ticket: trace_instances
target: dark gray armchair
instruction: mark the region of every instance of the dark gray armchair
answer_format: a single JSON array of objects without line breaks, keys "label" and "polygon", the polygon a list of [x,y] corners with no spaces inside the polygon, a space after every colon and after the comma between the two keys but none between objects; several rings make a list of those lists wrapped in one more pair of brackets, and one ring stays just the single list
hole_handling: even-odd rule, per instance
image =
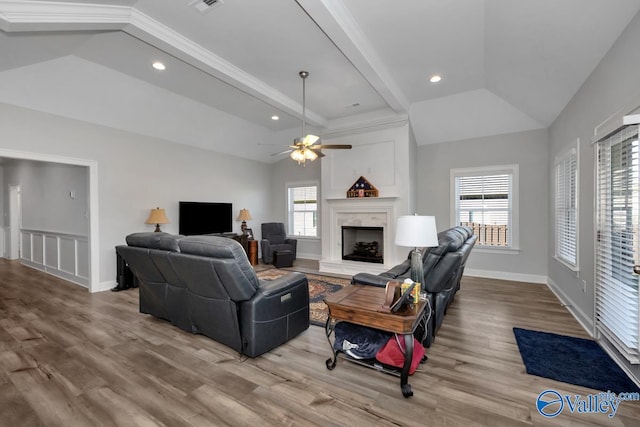
[{"label": "dark gray armchair", "polygon": [[283,223],[275,222],[270,223],[263,223],[261,226],[262,238],[260,242],[261,246],[263,262],[270,265],[273,261],[273,256],[276,251],[283,251],[287,250],[291,251],[294,259],[296,259],[297,245],[297,240],[293,239],[287,238],[284,225]]},{"label": "dark gray armchair", "polygon": [[[425,331],[421,331],[421,326],[414,334],[426,347],[430,345],[443,321],[447,308],[452,301],[460,287],[460,283],[468,257],[477,239],[471,228],[457,226],[438,233],[439,246],[423,249],[422,254],[424,274],[423,283],[433,312]],[[359,273],[352,277],[352,283],[384,287],[389,280],[402,282],[405,278],[410,277],[410,258],[407,258],[404,262],[381,274]]]}]

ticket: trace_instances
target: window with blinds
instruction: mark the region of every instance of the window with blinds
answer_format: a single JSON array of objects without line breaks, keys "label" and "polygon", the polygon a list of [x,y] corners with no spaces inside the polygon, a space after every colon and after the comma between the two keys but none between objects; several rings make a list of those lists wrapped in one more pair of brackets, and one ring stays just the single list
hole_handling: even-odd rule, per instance
[{"label": "window with blinds", "polygon": [[511,168],[497,167],[492,170],[485,168],[481,171],[467,170],[456,170],[452,171],[455,195],[455,223],[459,225],[470,226],[478,237],[477,245],[484,246],[508,248],[513,247],[513,224],[514,179],[517,169]]},{"label": "window with blinds", "polygon": [[639,363],[639,306],[638,277],[633,274],[634,264],[638,264],[638,230],[640,210],[640,168],[638,138],[638,126],[629,126],[597,143],[597,198],[596,221],[597,228],[596,243],[596,323],[599,330],[633,363]]},{"label": "window with blinds", "polygon": [[558,260],[574,270],[576,270],[578,265],[577,246],[577,229],[578,225],[577,208],[577,177],[578,165],[577,150],[574,148],[564,155],[555,160],[555,255]]},{"label": "window with blinds", "polygon": [[308,186],[288,186],[288,235],[314,237],[318,237],[318,203],[317,199],[318,193],[318,189],[317,185],[312,185]]}]

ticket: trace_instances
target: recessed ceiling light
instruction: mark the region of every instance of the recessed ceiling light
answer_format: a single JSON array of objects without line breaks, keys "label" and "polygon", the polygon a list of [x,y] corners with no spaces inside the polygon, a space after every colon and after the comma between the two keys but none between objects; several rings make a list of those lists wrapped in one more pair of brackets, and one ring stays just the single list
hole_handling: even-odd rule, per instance
[{"label": "recessed ceiling light", "polygon": [[278,120],[279,120],[279,116],[275,115],[274,115],[270,118],[275,121]]},{"label": "recessed ceiling light", "polygon": [[442,79],[443,78],[439,75],[437,74],[432,76],[431,76],[429,80],[432,83],[436,83],[441,81]]},{"label": "recessed ceiling light", "polygon": [[163,71],[167,68],[166,67],[162,62],[158,61],[157,61],[152,64],[153,68],[159,71]]}]

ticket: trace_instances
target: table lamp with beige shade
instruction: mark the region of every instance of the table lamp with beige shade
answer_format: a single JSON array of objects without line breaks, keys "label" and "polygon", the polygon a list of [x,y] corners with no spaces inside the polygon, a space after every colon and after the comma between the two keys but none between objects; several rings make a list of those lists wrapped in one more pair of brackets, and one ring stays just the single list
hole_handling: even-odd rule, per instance
[{"label": "table lamp with beige shade", "polygon": [[247,229],[247,225],[246,221],[251,220],[252,220],[252,218],[248,209],[241,209],[238,217],[237,218],[238,221],[242,221],[241,226],[241,230],[243,234],[245,233]]},{"label": "table lamp with beige shade", "polygon": [[161,232],[160,225],[163,224],[168,224],[170,223],[167,217],[164,209],[158,207],[151,210],[148,218],[145,222],[145,224],[156,224],[155,232]]}]

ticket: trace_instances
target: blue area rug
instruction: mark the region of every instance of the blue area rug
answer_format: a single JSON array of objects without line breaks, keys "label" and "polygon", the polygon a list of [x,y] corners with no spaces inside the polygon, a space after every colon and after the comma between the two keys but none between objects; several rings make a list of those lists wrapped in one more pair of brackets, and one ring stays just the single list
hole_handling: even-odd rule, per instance
[{"label": "blue area rug", "polygon": [[611,391],[616,393],[640,391],[634,383],[595,341],[591,340],[523,329],[514,327],[513,329],[520,352],[528,374],[534,375],[602,391]]}]

